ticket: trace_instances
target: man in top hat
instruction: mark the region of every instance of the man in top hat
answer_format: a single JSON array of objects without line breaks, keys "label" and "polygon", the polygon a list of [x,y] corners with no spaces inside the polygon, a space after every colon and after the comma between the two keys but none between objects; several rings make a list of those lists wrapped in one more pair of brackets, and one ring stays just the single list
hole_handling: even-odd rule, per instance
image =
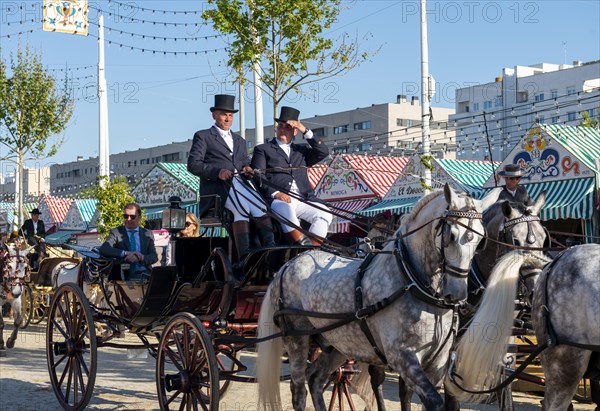
[{"label": "man in top hat", "polygon": [[[329,151],[326,145],[299,121],[299,111],[291,107],[282,106],[279,118],[275,118],[276,124],[276,137],[269,142],[259,145],[255,147],[251,163],[252,168],[266,171],[263,177],[265,181],[261,185],[261,189],[266,197],[272,200],[272,210],[282,217],[283,221],[291,224],[282,223],[282,230],[287,236],[290,243],[303,245],[318,244],[318,238],[325,238],[329,226],[332,220],[332,216],[325,205],[319,202],[309,182],[307,167],[313,166],[328,156]],[[296,228],[301,225],[299,219],[304,220],[311,224],[309,231],[314,235],[312,241]],[[294,137],[299,131],[309,145],[293,144]]]},{"label": "man in top hat", "polygon": [[507,164],[498,174],[505,179],[505,185],[498,199],[499,200],[507,200],[511,202],[523,203],[527,206],[530,206],[534,204],[533,200],[529,196],[527,190],[523,187],[518,185],[521,178],[524,174],[519,165],[515,164]]},{"label": "man in top hat", "polygon": [[39,264],[45,256],[45,240],[44,238],[46,234],[44,222],[40,218],[41,213],[38,208],[34,208],[31,212],[31,218],[26,220],[25,221],[21,228],[20,233],[27,241],[29,245],[33,245],[35,253],[29,255],[31,265],[35,272],[39,268]]},{"label": "man in top hat", "polygon": [[199,215],[201,219],[215,203],[215,195],[219,196],[223,205],[233,214],[233,233],[238,255],[240,262],[250,251],[250,232],[249,217],[254,216],[260,242],[263,247],[270,247],[275,245],[274,237],[270,217],[266,216],[265,211],[266,207],[260,195],[249,186],[246,180],[241,174],[247,174],[252,173],[245,139],[230,130],[234,115],[238,111],[234,107],[235,97],[230,95],[215,95],[215,105],[210,108],[215,124],[208,129],[197,131],[194,135],[187,165],[188,171],[200,177],[200,193],[202,197],[199,206]]}]

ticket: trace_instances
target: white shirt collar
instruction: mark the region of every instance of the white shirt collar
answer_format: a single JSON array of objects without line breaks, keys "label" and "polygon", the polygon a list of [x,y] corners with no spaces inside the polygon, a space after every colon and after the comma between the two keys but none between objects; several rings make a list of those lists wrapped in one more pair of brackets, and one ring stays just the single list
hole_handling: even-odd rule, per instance
[{"label": "white shirt collar", "polygon": [[214,126],[217,130],[219,132],[220,136],[224,138],[228,137],[232,137],[231,131],[229,130],[226,131],[220,128],[215,124]]}]

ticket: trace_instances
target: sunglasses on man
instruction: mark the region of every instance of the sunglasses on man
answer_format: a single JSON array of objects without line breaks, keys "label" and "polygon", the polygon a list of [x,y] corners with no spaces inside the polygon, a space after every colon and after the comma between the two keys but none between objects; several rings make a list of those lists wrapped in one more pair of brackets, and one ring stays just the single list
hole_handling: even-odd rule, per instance
[{"label": "sunglasses on man", "polygon": [[511,180],[515,180],[519,181],[521,178],[522,177],[509,177],[506,179]]},{"label": "sunglasses on man", "polygon": [[137,218],[139,216],[136,214],[133,215],[129,214],[123,214],[123,219],[128,220],[133,220]]}]

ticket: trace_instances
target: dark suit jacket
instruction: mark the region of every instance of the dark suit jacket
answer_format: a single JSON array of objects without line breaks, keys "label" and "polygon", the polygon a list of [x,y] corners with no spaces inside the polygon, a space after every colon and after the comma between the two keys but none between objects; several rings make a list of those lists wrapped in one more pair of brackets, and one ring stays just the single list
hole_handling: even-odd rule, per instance
[{"label": "dark suit jacket", "polygon": [[[221,196],[221,204],[224,205],[228,194],[229,189],[224,182],[218,179],[218,175],[221,169],[226,169],[232,171],[236,170],[241,171],[243,167],[250,164],[248,153],[246,145],[246,140],[239,135],[232,132],[234,146],[233,153],[229,148],[214,126],[209,129],[197,131],[194,135],[193,142],[188,159],[187,168],[191,173],[200,177],[200,196],[215,194]],[[214,206],[214,197],[209,198],[201,198],[199,206],[199,214],[201,218],[204,213]]]},{"label": "dark suit jacket", "polygon": [[511,202],[522,203],[528,206],[530,206],[534,204],[533,200],[529,196],[527,191],[523,186],[518,185],[514,196],[506,189],[505,185],[499,196],[498,201],[503,200],[507,200]]},{"label": "dark suit jacket", "polygon": [[31,219],[26,219],[21,229],[23,234],[28,240],[36,235],[40,237],[44,238],[46,234],[44,222],[40,219],[38,220],[37,235],[34,231],[33,220]]},{"label": "dark suit jacket", "polygon": [[[123,225],[110,230],[107,238],[100,248],[99,253],[105,257],[116,258],[121,258],[121,251],[130,251],[131,247],[128,234],[126,229]],[[144,264],[150,271],[151,265],[158,261],[157,252],[154,243],[154,238],[151,231],[140,227],[139,229],[140,245],[140,251],[144,256]]]},{"label": "dark suit jacket", "polygon": [[[261,190],[268,199],[272,199],[272,194],[277,191],[288,192],[292,185],[292,181],[295,180],[301,195],[306,199],[311,200],[317,199],[308,179],[308,173],[306,168],[295,168],[298,167],[311,167],[327,157],[329,153],[328,147],[317,137],[306,140],[309,145],[300,145],[292,143],[289,158],[279,146],[275,138],[268,142],[255,147],[252,159],[251,166],[254,169],[269,169],[264,175],[269,184],[261,184]],[[274,171],[273,168],[280,168]]]}]

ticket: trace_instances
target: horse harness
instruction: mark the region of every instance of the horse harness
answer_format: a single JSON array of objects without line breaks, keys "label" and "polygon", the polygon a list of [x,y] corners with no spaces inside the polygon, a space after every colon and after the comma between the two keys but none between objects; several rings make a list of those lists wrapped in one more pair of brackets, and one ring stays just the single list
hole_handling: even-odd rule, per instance
[{"label": "horse harness", "polygon": [[[458,309],[461,304],[449,304],[428,284],[415,273],[405,256],[407,252],[405,245],[401,242],[402,238],[415,233],[412,231],[396,237],[394,250],[390,252],[382,251],[375,253],[369,253],[358,269],[355,281],[354,293],[356,311],[343,313],[325,313],[309,311],[285,307],[283,280],[288,264],[283,267],[279,281],[279,289],[278,309],[274,314],[274,322],[281,330],[278,336],[291,336],[310,335],[314,336],[350,323],[357,321],[363,333],[376,354],[383,364],[389,363],[384,353],[378,347],[366,321],[371,316],[389,306],[408,291],[416,298],[430,305],[441,308],[454,309],[453,318],[451,327],[443,342],[433,356],[431,362],[437,357],[451,336],[457,332],[458,320]],[[407,284],[397,290],[389,296],[368,306],[363,307],[363,296],[362,281],[369,265],[377,254],[388,253],[394,254],[399,270]],[[446,221],[450,218],[469,218],[469,229],[473,219],[482,219],[482,214],[471,210],[451,210],[447,209],[436,229],[442,228],[441,266],[436,271],[460,278],[466,278],[470,271],[446,264],[444,250],[450,243],[450,232],[452,224]],[[290,315],[302,316],[318,318],[337,319],[337,321],[327,326],[308,330],[294,330],[285,316]],[[466,235],[469,242],[473,237],[473,233],[471,228]],[[322,341],[316,340],[320,345]],[[429,224],[424,224],[420,229]]]},{"label": "horse harness", "polygon": [[[13,257],[7,252],[2,252],[0,257],[3,263],[1,280],[0,285],[2,285],[0,292],[4,291],[8,291],[18,284],[22,285],[29,281],[30,277],[30,270],[29,262],[26,256],[21,254],[19,249],[16,247],[16,253]],[[15,273],[11,272],[11,268],[7,261],[15,258],[16,262]],[[23,263],[25,272],[23,276],[20,276],[19,264]]]}]

